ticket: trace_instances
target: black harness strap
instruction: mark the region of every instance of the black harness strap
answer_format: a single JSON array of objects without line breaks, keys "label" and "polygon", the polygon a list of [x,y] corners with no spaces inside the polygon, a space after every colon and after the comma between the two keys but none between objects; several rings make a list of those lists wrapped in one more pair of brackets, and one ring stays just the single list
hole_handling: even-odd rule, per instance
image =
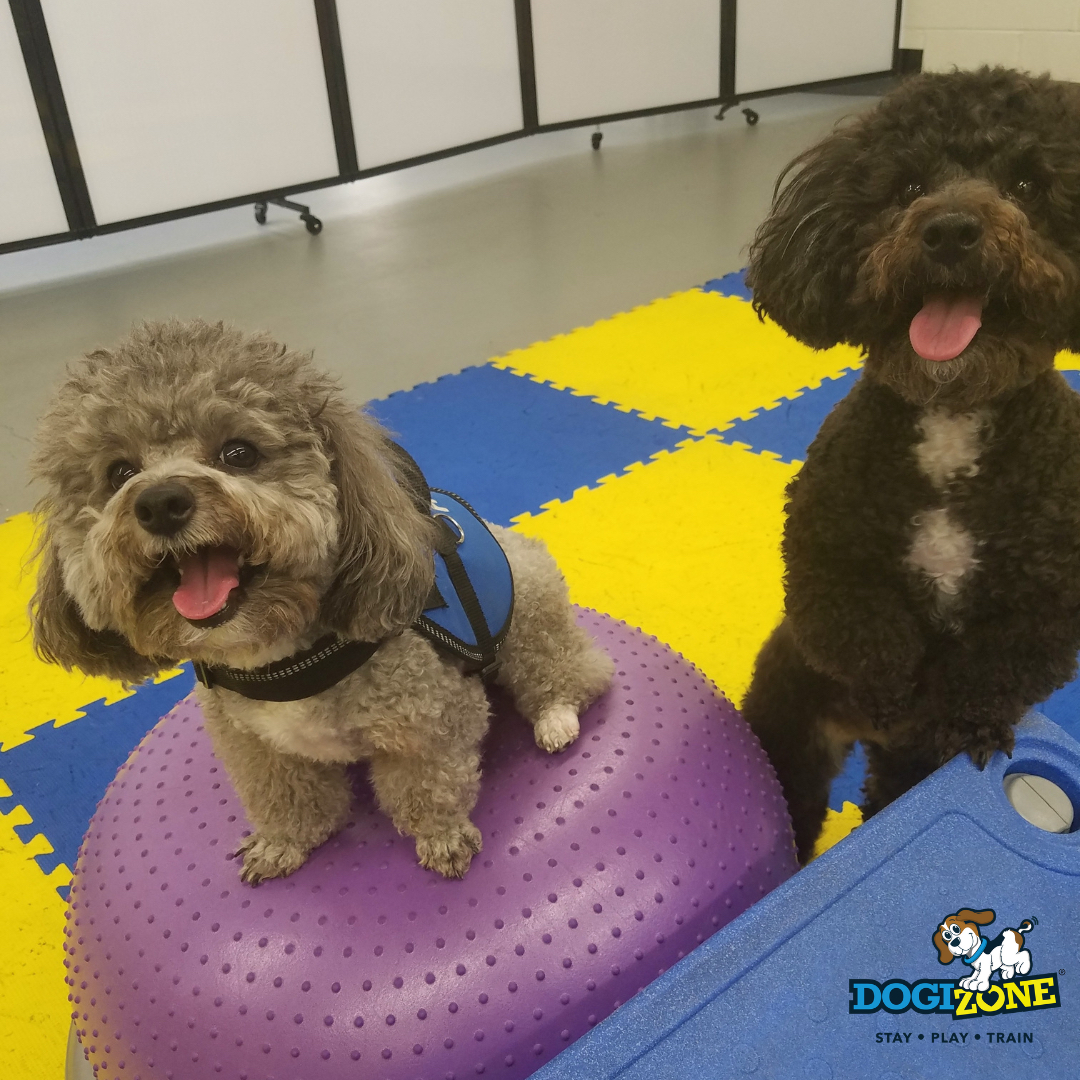
[{"label": "black harness strap", "polygon": [[403,486],[418,511],[426,518],[430,513],[430,498],[431,490],[423,473],[416,462],[406,450],[395,442],[388,440],[386,445],[391,456],[395,459],[400,472]]},{"label": "black harness strap", "polygon": [[497,650],[479,600],[457,551],[457,537],[443,518],[437,517],[439,533],[435,548],[443,558],[449,577],[476,638],[476,647],[489,663],[495,659]]},{"label": "black harness strap", "polygon": [[310,648],[275,663],[248,670],[225,667],[212,667],[199,662],[194,663],[196,676],[205,687],[221,687],[255,700],[282,702],[298,700],[322,693],[362,666],[379,647],[379,643],[342,640],[333,633],[320,639]]}]

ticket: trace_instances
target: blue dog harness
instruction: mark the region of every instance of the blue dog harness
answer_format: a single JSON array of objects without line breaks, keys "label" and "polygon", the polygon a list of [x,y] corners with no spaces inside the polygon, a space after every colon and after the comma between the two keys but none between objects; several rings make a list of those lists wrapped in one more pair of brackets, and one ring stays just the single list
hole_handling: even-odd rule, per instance
[{"label": "blue dog harness", "polygon": [[[390,444],[401,468],[407,490],[418,512],[429,513],[436,524],[435,582],[422,612],[411,628],[426,637],[441,653],[461,662],[466,672],[490,677],[498,667],[500,650],[512,623],[514,592],[512,571],[503,549],[476,511],[460,497],[441,489],[430,489],[418,466],[401,447]],[[309,648],[277,662],[251,670],[194,663],[196,676],[207,688],[218,686],[255,700],[292,701],[322,693],[362,666],[377,650],[382,642],[352,641],[329,633]]]},{"label": "blue dog harness", "polygon": [[431,489],[430,511],[439,528],[435,562],[435,584],[424,611],[412,626],[441,650],[464,662],[469,670],[475,670],[487,677],[498,665],[498,653],[510,628],[514,601],[513,576],[504,551],[481,518],[465,500],[443,489]]}]

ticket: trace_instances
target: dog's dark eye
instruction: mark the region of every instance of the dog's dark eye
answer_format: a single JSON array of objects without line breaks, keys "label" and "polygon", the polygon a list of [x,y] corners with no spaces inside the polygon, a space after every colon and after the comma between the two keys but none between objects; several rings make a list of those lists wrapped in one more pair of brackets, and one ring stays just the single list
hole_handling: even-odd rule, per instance
[{"label": "dog's dark eye", "polygon": [[113,491],[118,491],[134,476],[140,471],[129,462],[122,460],[111,464],[107,471],[108,482]]},{"label": "dog's dark eye", "polygon": [[249,443],[239,440],[230,440],[224,444],[219,455],[221,462],[228,467],[245,470],[253,468],[259,460],[259,455],[257,449]]},{"label": "dog's dark eye", "polygon": [[1014,182],[1010,190],[1010,194],[1019,201],[1030,201],[1037,196],[1039,189],[1038,184],[1033,180],[1029,178],[1022,178]]},{"label": "dog's dark eye", "polygon": [[910,181],[901,188],[900,198],[901,204],[906,206],[926,193],[924,185],[918,182]]},{"label": "dog's dark eye", "polygon": [[954,935],[959,935],[960,929],[957,924],[952,924],[951,929]]}]

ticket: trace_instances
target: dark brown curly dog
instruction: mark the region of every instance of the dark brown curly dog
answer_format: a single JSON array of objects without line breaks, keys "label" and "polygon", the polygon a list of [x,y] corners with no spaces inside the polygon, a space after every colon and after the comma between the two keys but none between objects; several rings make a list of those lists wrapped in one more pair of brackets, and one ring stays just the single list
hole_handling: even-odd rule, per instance
[{"label": "dark brown curly dog", "polygon": [[869,767],[863,811],[873,815],[955,754],[966,751],[981,768],[996,750],[1012,751],[1014,723],[1074,675],[1080,638],[1080,398],[1053,368],[1055,352],[1080,342],[1080,88],[1007,70],[917,76],[795,160],[780,178],[773,208],[752,244],[749,277],[756,307],[798,338],[819,349],[845,341],[865,350],[865,373],[827,419],[790,486],[784,539],[786,615],[760,653],[744,709],[779,774],[788,799],[801,860],[808,859],[826,812],[829,785],[856,740],[866,743]]}]

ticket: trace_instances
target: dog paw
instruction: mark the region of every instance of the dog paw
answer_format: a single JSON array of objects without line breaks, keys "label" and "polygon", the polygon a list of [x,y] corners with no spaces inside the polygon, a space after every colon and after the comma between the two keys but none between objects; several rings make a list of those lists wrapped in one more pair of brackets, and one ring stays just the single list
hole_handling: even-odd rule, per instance
[{"label": "dog paw", "polygon": [[468,869],[474,855],[482,850],[482,839],[480,831],[468,820],[449,828],[445,833],[416,839],[417,855],[422,866],[435,871],[448,878],[461,878]]},{"label": "dog paw", "polygon": [[556,705],[543,710],[534,727],[534,734],[537,745],[550,752],[562,751],[578,737],[580,730],[579,718],[575,709],[569,705]]},{"label": "dog paw", "polygon": [[253,886],[266,879],[287,876],[301,867],[307,859],[308,849],[298,844],[286,840],[267,837],[255,832],[243,840],[235,854],[243,859],[240,875],[242,881]]}]

